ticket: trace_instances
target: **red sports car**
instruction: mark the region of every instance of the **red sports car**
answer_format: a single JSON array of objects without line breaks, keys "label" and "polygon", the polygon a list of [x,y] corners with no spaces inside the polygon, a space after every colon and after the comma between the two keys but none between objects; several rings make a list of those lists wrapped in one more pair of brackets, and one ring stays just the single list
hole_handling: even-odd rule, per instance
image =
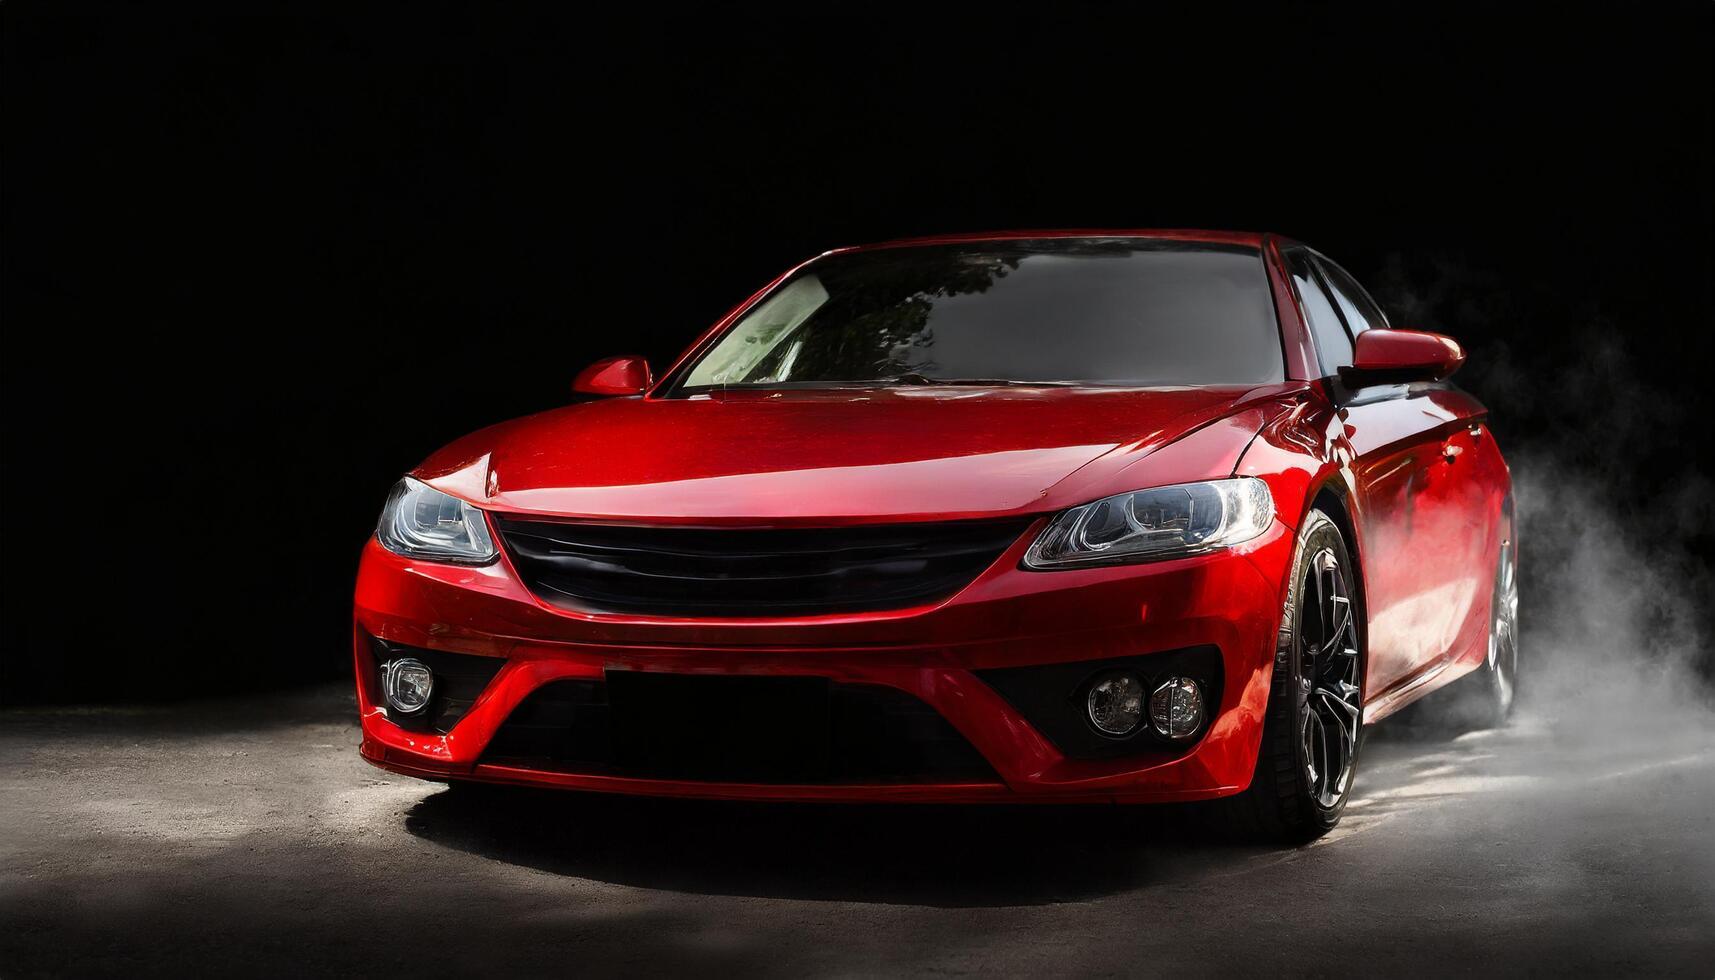
[{"label": "red sports car", "polygon": [[425,779],[693,797],[860,801],[1213,801],[1245,829],[1302,840],[1334,826],[1350,791],[1363,728],[1456,677],[1497,721],[1510,710],[1516,679],[1516,559],[1509,473],[1485,425],[1485,407],[1447,381],[1465,355],[1448,337],[1391,328],[1376,303],[1343,269],[1308,247],[1274,235],[1192,231],[1033,231],[936,237],[831,251],[787,272],[717,323],[657,379],[640,357],[609,358],[576,377],[584,402],[487,428],[441,449],[397,485],[364,552],[355,595],[354,650],[365,759]]}]

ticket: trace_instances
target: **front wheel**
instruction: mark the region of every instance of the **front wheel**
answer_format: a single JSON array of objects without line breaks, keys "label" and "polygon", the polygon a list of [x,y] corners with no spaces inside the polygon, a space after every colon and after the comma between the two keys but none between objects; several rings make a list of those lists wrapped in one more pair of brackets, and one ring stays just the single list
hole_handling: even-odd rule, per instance
[{"label": "front wheel", "polygon": [[1277,647],[1263,737],[1250,789],[1224,802],[1233,828],[1246,835],[1290,842],[1308,841],[1330,830],[1340,819],[1353,781],[1362,732],[1362,599],[1354,564],[1337,525],[1319,509],[1308,515],[1296,548]]}]

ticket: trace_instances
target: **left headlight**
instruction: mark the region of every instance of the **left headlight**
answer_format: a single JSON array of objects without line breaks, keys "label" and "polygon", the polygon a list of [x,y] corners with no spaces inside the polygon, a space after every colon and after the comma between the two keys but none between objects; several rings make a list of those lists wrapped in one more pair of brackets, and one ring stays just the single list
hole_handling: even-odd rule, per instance
[{"label": "left headlight", "polygon": [[409,557],[457,563],[479,564],[494,560],[497,552],[482,511],[471,504],[440,492],[413,478],[406,477],[395,486],[389,496],[377,527],[377,538],[388,550]]},{"label": "left headlight", "polygon": [[1242,543],[1265,532],[1274,518],[1273,498],[1266,484],[1257,478],[1243,478],[1169,486],[1120,494],[1067,510],[1056,517],[1031,546],[1024,558],[1026,568],[1041,570],[1155,560],[1198,554]]}]

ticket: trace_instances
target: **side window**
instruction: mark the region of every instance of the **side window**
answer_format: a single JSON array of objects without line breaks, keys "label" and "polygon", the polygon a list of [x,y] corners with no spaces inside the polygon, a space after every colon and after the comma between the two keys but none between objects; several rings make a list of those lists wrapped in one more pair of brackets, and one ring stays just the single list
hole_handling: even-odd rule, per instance
[{"label": "side window", "polygon": [[1331,375],[1341,366],[1352,364],[1353,350],[1352,341],[1329,296],[1324,290],[1309,252],[1295,248],[1286,251],[1284,255],[1302,309],[1311,329],[1325,375]]},{"label": "side window", "polygon": [[1348,274],[1341,268],[1325,258],[1320,258],[1319,265],[1348,326],[1354,335],[1368,329],[1385,329],[1388,325],[1386,318],[1365,290]]}]

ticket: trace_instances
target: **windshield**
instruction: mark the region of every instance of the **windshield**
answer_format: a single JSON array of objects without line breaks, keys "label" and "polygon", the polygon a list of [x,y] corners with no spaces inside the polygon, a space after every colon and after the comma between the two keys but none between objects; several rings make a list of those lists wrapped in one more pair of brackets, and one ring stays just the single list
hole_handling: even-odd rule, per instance
[{"label": "windshield", "polygon": [[1146,239],[1055,239],[891,248],[835,255],[813,263],[756,305],[682,371],[673,391],[682,395],[715,388],[954,384],[1071,384],[1131,386],[1250,385],[1283,380],[1281,347],[1266,272],[1256,248]]}]

